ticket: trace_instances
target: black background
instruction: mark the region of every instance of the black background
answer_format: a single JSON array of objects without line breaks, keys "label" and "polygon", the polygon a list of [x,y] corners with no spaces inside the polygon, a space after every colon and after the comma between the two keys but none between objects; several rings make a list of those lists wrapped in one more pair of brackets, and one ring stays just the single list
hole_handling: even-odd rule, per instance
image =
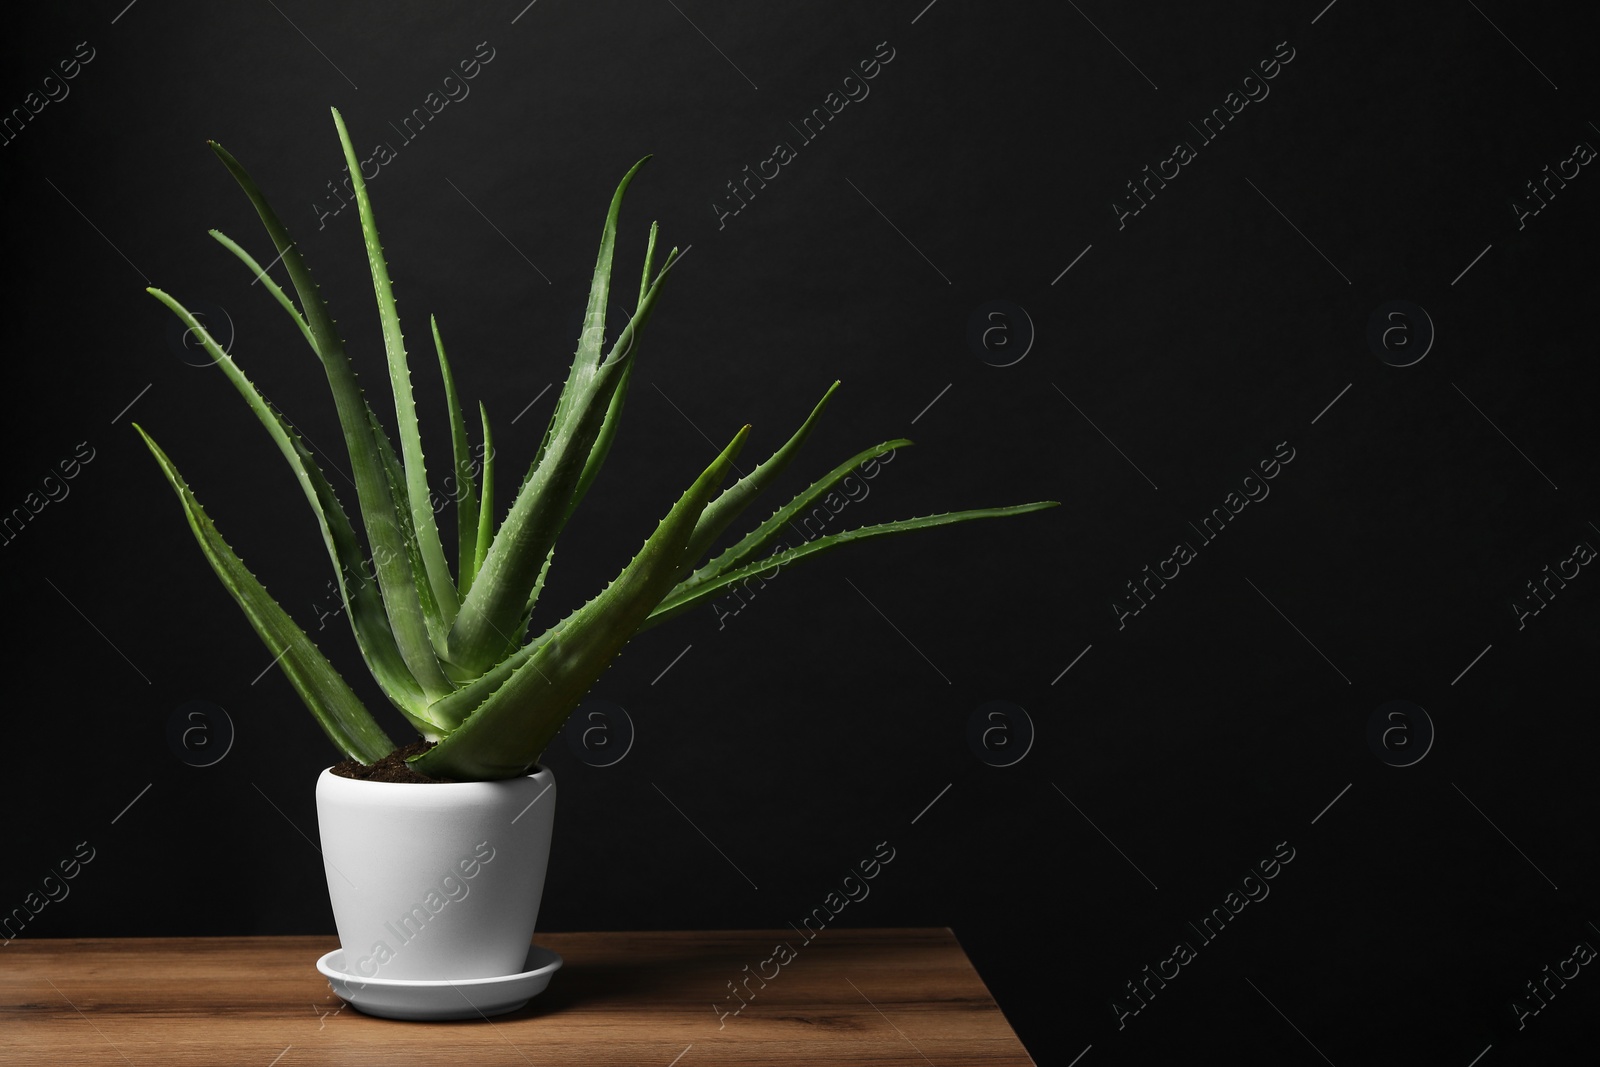
[{"label": "black background", "polygon": [[[845,386],[765,509],[868,443],[913,437],[836,528],[954,508],[1059,499],[1058,510],[845,548],[772,583],[735,618],[704,608],[638,638],[593,693],[627,708],[638,734],[625,760],[601,769],[551,747],[562,799],[541,921],[546,930],[781,927],[803,916],[882,840],[898,855],[841,925],[951,925],[1038,1063],[1178,1062],[1198,1054],[1280,1063],[1592,1063],[1600,978],[1588,966],[1519,1031],[1512,999],[1600,929],[1596,903],[1595,666],[1599,580],[1586,568],[1521,627],[1511,601],[1582,542],[1600,546],[1592,424],[1597,183],[1591,164],[1520,226],[1513,202],[1580,142],[1597,145],[1592,27],[1554,3],[1117,5],[573,3],[430,5],[110,3],[38,11],[7,27],[3,107],[15,107],[83,40],[95,57],[0,153],[7,252],[7,512],[85,441],[95,458],[3,548],[12,647],[2,908],[11,909],[84,839],[97,856],[23,936],[331,933],[311,786],[333,752],[210,572],[131,420],[162,443],[253,572],[312,631],[330,573],[294,479],[219,371],[186,365],[147,283],[227,312],[244,369],[318,443],[339,438],[324,380],[282,313],[205,230],[217,226],[269,260],[253,212],[203,142],[221,140],[252,170],[296,235],[379,402],[382,352],[354,210],[319,221],[314,206],[343,166],[327,106],[339,106],[357,143],[399,146],[370,187],[405,320],[431,454],[447,455],[425,314],[438,313],[465,398],[484,398],[496,425],[502,507],[535,446],[567,368],[607,197],[630,163],[652,151],[623,211],[618,287],[631,286],[652,218],[666,245],[692,246],[653,321],[610,463],[563,538],[542,608],[565,614],[612,576],[680,491],[744,421],[752,457],[777,447],[836,376]],[[1112,1001],[1282,841],[1296,856],[1219,938],[1120,1030]],[[1283,442],[1295,451],[1270,488],[1121,629],[1111,604]],[[217,766],[187,767],[167,745],[167,720],[191,699],[225,707],[238,737]],[[1025,707],[1038,735],[1020,763],[988,767],[967,744],[969,716],[993,699]],[[1373,709],[1398,698],[1426,708],[1437,737],[1420,763],[1389,767],[1366,740]],[[1369,316],[1393,299],[1424,307],[1438,334],[1424,360],[1397,368],[1367,344]],[[969,317],[992,299],[1025,307],[1037,337],[1014,365],[968,346]],[[789,130],[885,40],[895,56],[811,145]],[[391,129],[483,41],[495,57],[411,144]],[[1210,145],[1189,131],[1282,42],[1295,56]],[[1198,145],[1196,159],[1120,228],[1113,203],[1181,137]],[[714,202],[784,139],[798,156],[720,229]],[[362,694],[381,704],[340,618],[318,640]]]}]

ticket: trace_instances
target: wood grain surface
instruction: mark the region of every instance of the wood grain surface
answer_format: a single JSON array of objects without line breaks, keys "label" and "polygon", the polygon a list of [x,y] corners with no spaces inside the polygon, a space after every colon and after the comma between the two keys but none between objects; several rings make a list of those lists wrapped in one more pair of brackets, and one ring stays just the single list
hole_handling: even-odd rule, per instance
[{"label": "wood grain surface", "polygon": [[[307,1064],[615,1065],[697,1067],[702,1064],[917,1065],[1005,1067],[1032,1063],[949,929],[833,930],[806,943],[792,931],[541,933],[535,939],[566,960],[547,991],[513,1014],[462,1022],[402,1023],[364,1016],[335,996],[313,964],[338,942],[331,936],[286,937],[15,940],[0,949],[0,1063],[23,1065],[244,1065],[286,1067]],[[759,969],[782,941],[798,951],[763,988],[752,978],[754,995],[738,1014],[718,1015],[738,1006],[727,987]]]}]

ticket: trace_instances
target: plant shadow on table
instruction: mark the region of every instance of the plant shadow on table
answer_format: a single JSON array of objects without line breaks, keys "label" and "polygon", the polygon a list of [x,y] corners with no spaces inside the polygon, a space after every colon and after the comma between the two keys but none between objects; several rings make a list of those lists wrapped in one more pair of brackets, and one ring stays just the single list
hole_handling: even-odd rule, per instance
[{"label": "plant shadow on table", "polygon": [[505,1023],[557,1014],[574,1007],[598,1001],[636,1003],[652,995],[663,997],[681,995],[684,974],[704,966],[707,954],[704,948],[694,949],[686,947],[681,953],[654,952],[648,961],[630,960],[586,960],[567,958],[545,991],[535,996],[522,1008],[506,1014],[452,1021],[459,1024]]}]

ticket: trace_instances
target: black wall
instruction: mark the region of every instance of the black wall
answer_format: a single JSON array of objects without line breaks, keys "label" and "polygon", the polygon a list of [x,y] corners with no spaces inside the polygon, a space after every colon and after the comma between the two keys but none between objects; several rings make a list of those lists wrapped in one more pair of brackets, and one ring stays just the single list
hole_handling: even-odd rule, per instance
[{"label": "black wall", "polygon": [[[1592,25],[1557,3],[1118,5],[571,3],[437,5],[109,3],[31,12],[7,26],[3,108],[48,102],[0,146],[8,260],[5,509],[40,507],[2,546],[11,646],[2,909],[17,907],[83,841],[95,856],[22,937],[331,932],[311,787],[334,753],[207,567],[132,420],[162,443],[253,572],[314,633],[330,574],[314,523],[284,463],[219,371],[199,364],[146,284],[211,312],[243,367],[313,440],[337,457],[338,430],[321,373],[280,310],[205,230],[216,226],[270,259],[250,207],[204,142],[224,142],[273,196],[323,285],[380,411],[389,397],[355,210],[326,215],[343,164],[327,106],[339,106],[358,143],[396,149],[370,186],[406,324],[435,475],[447,467],[443,401],[425,319],[437,312],[466,398],[486,400],[497,431],[502,506],[537,444],[568,364],[608,194],[630,163],[653,152],[624,209],[618,287],[631,288],[650,219],[686,257],[650,327],[612,458],[556,553],[542,621],[579,604],[611,577],[721,443],[752,422],[751,457],[777,447],[836,376],[845,385],[766,510],[865,445],[914,437],[830,530],[955,508],[1059,499],[1058,510],[858,545],[782,574],[733,617],[706,607],[638,638],[592,694],[625,708],[637,734],[623,761],[597,768],[560,740],[547,754],[562,796],[542,921],[546,929],[781,927],[805,915],[883,840],[897,857],[839,925],[951,925],[1039,1063],[1170,1062],[1204,1053],[1268,1063],[1458,1063],[1592,1062],[1600,976],[1584,965],[1539,1010],[1524,985],[1600,939],[1596,886],[1595,566],[1594,255],[1599,187]],[[224,760],[196,768],[169,743],[169,724],[191,700],[224,710],[237,734]],[[1291,855],[1213,943],[1190,930],[1274,851]],[[810,144],[792,128],[875,51],[892,57]],[[725,187],[781,140],[796,154],[736,215]],[[1197,954],[1139,1013],[1125,988],[1183,939]],[[361,693],[380,705],[343,619],[316,637]],[[1033,739],[1015,711],[976,749],[968,728],[991,700],[1026,709]],[[446,89],[457,95],[407,143],[399,121]],[[1148,567],[1178,572],[1139,604],[1125,586]],[[1209,542],[1196,527],[1230,501],[1238,511]],[[476,53],[491,56],[465,84],[444,79]],[[1216,107],[1229,119],[1210,140],[1196,127]]]}]

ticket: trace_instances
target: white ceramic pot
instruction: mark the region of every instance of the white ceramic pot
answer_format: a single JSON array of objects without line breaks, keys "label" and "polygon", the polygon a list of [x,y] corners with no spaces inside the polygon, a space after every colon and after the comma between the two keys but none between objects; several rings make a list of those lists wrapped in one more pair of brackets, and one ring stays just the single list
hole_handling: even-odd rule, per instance
[{"label": "white ceramic pot", "polygon": [[347,779],[323,770],[316,791],[322,852],[346,973],[353,977],[411,980],[495,978],[524,971],[539,909],[552,834],[556,792],[552,772],[540,766],[527,776],[497,781],[448,783],[392,783]]}]

